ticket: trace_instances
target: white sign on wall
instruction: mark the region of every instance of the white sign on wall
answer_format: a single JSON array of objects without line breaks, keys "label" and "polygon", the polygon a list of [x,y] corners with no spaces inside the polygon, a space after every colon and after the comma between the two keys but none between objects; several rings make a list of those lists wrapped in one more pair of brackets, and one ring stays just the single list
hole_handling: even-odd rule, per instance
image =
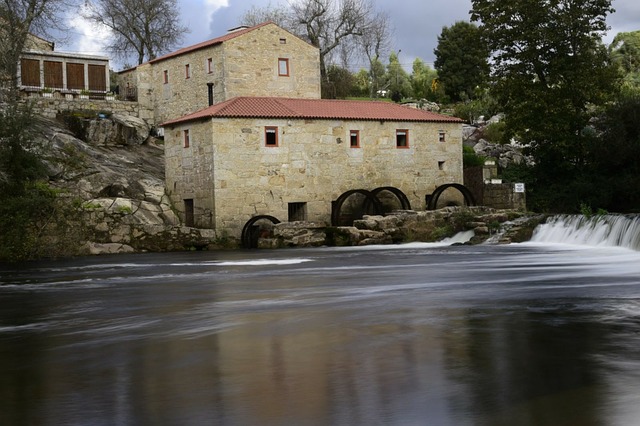
[{"label": "white sign on wall", "polygon": [[517,193],[524,193],[525,191],[525,184],[523,183],[515,183],[514,186],[514,192]]}]

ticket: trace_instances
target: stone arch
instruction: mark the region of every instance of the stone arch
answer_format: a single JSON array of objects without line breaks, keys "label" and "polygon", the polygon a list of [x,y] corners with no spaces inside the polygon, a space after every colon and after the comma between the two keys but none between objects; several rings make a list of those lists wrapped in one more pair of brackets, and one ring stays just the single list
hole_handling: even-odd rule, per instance
[{"label": "stone arch", "polygon": [[387,191],[393,194],[397,198],[400,203],[403,210],[411,210],[410,202],[408,198],[400,189],[394,187],[388,186],[383,187],[379,187],[371,191],[372,194],[377,197],[380,192]]},{"label": "stone arch", "polygon": [[268,220],[275,224],[281,223],[279,219],[269,215],[259,215],[251,218],[244,226],[242,231],[241,238],[242,247],[247,248],[257,248],[257,242],[259,235],[257,234],[257,230],[254,226],[258,221],[263,220]]},{"label": "stone arch", "polygon": [[355,194],[360,194],[366,197],[364,203],[370,203],[374,210],[374,214],[382,214],[382,206],[380,202],[376,196],[370,191],[362,189],[354,189],[345,192],[338,197],[332,204],[331,222],[332,226],[339,226],[340,216],[341,211],[344,203],[348,198]]},{"label": "stone arch", "polygon": [[437,201],[444,191],[449,188],[453,188],[459,191],[463,195],[465,202],[466,206],[475,206],[476,202],[474,197],[470,190],[461,184],[455,183],[449,183],[437,187],[435,191],[429,196],[427,196],[427,210],[435,210],[437,205]]}]

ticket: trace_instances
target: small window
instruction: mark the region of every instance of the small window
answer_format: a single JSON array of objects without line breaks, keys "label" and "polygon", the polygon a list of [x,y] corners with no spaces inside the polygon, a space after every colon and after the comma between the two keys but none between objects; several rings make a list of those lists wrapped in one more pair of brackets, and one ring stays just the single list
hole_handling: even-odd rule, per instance
[{"label": "small window", "polygon": [[190,78],[190,66],[191,65],[187,64],[185,66],[185,78],[188,79]]},{"label": "small window", "polygon": [[287,41],[286,38],[280,38],[279,40],[280,44],[286,44]]},{"label": "small window", "polygon": [[163,78],[164,84],[168,84],[169,80],[169,75],[168,70],[164,70],[163,73]]},{"label": "small window", "polygon": [[438,161],[438,169],[440,170],[444,170],[445,161]]},{"label": "small window", "polygon": [[208,58],[207,61],[207,73],[211,74],[212,72],[213,74],[213,62],[212,58]]},{"label": "small window", "polygon": [[266,127],[265,130],[265,146],[270,147],[277,147],[278,145],[278,128],[276,127]]},{"label": "small window", "polygon": [[184,199],[185,217],[185,226],[189,227],[193,227],[194,225],[194,203],[193,199]]},{"label": "small window", "polygon": [[351,131],[350,132],[350,147],[353,148],[359,148],[360,146],[359,135],[359,131],[357,130],[353,130]]},{"label": "small window", "polygon": [[183,133],[183,144],[184,148],[188,148],[190,145],[190,134],[189,130],[184,130]]},{"label": "small window", "polygon": [[439,142],[445,142],[445,132],[441,130],[440,132],[439,130]]},{"label": "small window", "polygon": [[288,222],[301,221],[307,221],[307,202],[295,202],[293,203],[288,203]]},{"label": "small window", "polygon": [[409,134],[408,130],[404,129],[400,130],[396,130],[396,144],[397,148],[409,148]]},{"label": "small window", "polygon": [[281,58],[279,59],[278,60],[278,75],[281,76],[289,76],[289,60],[286,58]]}]

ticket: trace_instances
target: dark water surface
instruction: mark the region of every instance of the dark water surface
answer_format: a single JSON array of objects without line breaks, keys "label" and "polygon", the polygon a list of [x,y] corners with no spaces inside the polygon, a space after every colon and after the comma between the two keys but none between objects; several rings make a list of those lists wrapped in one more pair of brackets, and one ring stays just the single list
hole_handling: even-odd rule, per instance
[{"label": "dark water surface", "polygon": [[531,245],[446,247],[427,245],[358,249],[322,249],[244,252],[125,255],[0,267],[0,425],[635,425],[640,424],[640,252],[620,249]]}]

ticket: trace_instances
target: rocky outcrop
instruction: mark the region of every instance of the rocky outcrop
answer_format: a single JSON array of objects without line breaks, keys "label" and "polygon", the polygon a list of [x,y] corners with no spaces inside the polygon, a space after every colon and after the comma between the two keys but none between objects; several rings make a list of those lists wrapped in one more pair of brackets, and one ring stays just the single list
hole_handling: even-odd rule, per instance
[{"label": "rocky outcrop", "polygon": [[473,147],[475,153],[483,157],[495,159],[501,168],[505,168],[512,164],[523,164],[532,165],[533,161],[531,157],[523,155],[522,151],[522,147],[517,144],[497,144],[488,142],[484,139],[480,139]]},{"label": "rocky outcrop", "polygon": [[505,168],[513,164],[522,164],[533,165],[533,158],[523,154],[523,147],[517,141],[507,144],[503,144],[491,142],[486,139],[485,134],[488,126],[501,122],[504,118],[504,114],[498,114],[486,120],[481,117],[476,124],[465,124],[462,131],[463,141],[463,145],[473,148],[475,153],[480,156],[490,159],[494,159],[501,168]]},{"label": "rocky outcrop", "polygon": [[273,226],[272,234],[258,240],[258,247],[263,248],[334,246],[359,246],[366,245],[417,242],[436,242],[465,231],[474,231],[469,244],[475,244],[490,241],[494,243],[503,243],[527,240],[540,219],[536,217],[532,218],[520,211],[508,210],[497,210],[484,207],[449,207],[433,211],[397,211],[384,216],[366,216],[354,222],[353,226],[329,227],[322,224],[303,222],[280,223]]},{"label": "rocky outcrop", "polygon": [[[110,116],[85,117],[76,120],[60,119],[65,123],[73,122],[75,127],[72,131],[59,121],[40,118],[34,126],[44,145],[48,147],[47,164],[51,187],[58,188],[61,198],[68,200],[64,216],[56,220],[69,222],[64,228],[73,230],[74,243],[70,244],[68,235],[64,240],[66,245],[71,245],[67,253],[64,247],[52,251],[59,255],[72,254],[124,253],[134,251],[162,251],[209,248],[219,243],[215,231],[183,227],[165,192],[163,150],[161,142],[149,136],[149,128],[144,121],[134,117],[115,114]],[[87,140],[79,139],[78,135],[84,136]],[[60,242],[61,238],[49,238]]]}]

